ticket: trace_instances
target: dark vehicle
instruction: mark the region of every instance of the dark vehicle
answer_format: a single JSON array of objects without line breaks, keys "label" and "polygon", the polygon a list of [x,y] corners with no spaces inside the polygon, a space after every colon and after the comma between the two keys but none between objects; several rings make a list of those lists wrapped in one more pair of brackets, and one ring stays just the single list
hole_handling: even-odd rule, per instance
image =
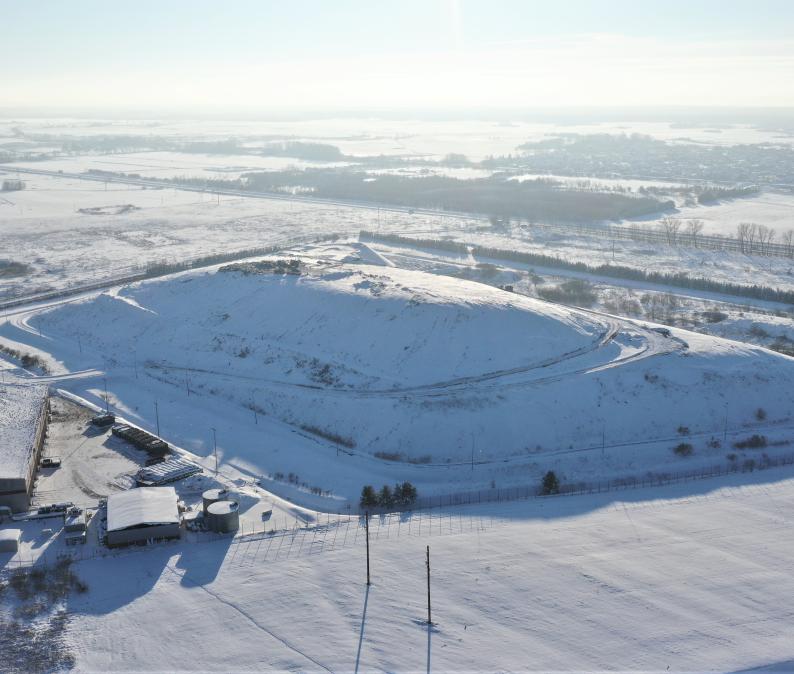
[{"label": "dark vehicle", "polygon": [[92,425],[99,427],[105,427],[113,425],[115,422],[115,416],[110,413],[103,413],[95,416],[91,419]]},{"label": "dark vehicle", "polygon": [[55,468],[60,467],[61,463],[61,459],[58,457],[45,457],[41,459],[41,464],[40,464],[42,468],[50,467]]}]

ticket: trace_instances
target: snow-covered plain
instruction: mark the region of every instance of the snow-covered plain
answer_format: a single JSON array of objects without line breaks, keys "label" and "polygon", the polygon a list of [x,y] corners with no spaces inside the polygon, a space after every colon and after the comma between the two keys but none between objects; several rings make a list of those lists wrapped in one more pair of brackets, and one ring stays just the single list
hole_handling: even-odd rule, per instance
[{"label": "snow-covered plain", "polygon": [[[25,276],[0,278],[0,298],[120,276],[148,263],[181,260],[203,255],[265,246],[291,239],[339,233],[354,236],[362,229],[433,238],[443,237],[509,249],[539,251],[593,264],[609,262],[635,267],[653,265],[655,270],[705,275],[735,283],[759,284],[789,289],[794,287],[791,260],[784,258],[764,258],[688,248],[617,241],[614,250],[609,239],[588,236],[574,231],[569,234],[515,228],[510,232],[490,232],[482,219],[373,207],[358,207],[305,201],[237,197],[169,189],[143,189],[139,187],[99,183],[63,177],[26,176],[27,190],[5,194],[0,200],[0,258],[28,264],[31,272]],[[788,229],[785,203],[777,204],[777,224]],[[762,213],[754,213],[753,221],[764,222]],[[728,232],[735,229],[734,221],[729,221]]]},{"label": "snow-covered plain", "polygon": [[[794,360],[762,349],[674,329],[668,338],[645,324],[550,304],[473,282],[371,264],[379,258],[364,247],[336,244],[295,249],[308,271],[302,276],[203,271],[137,284],[93,297],[15,316],[1,328],[3,337],[53,355],[50,368],[64,387],[96,401],[99,396],[98,373],[106,372],[113,405],[129,418],[151,428],[156,400],[166,438],[206,458],[212,450],[210,427],[217,428],[224,462],[253,476],[274,477],[294,472],[306,483],[355,503],[362,484],[411,479],[425,494],[534,483],[551,467],[569,482],[677,470],[725,462],[732,443],[760,427],[779,445],[764,450],[772,454],[787,451],[786,432],[794,399]],[[684,439],[693,444],[694,456],[681,459],[671,450]],[[763,424],[757,417],[757,408],[764,407]]]},{"label": "snow-covered plain", "polygon": [[[627,671],[730,672],[776,665],[778,672],[794,668],[794,615],[786,599],[793,591],[789,513],[794,507],[794,481],[789,470],[694,482],[668,488],[477,507],[394,518],[372,524],[372,587],[365,587],[363,532],[354,526],[283,536],[153,549],[115,559],[79,563],[75,569],[90,586],[89,593],[69,598],[67,638],[79,671],[264,671]],[[433,628],[426,626],[425,545],[431,550]]]},{"label": "snow-covered plain", "polygon": [[237,138],[255,145],[277,138],[332,143],[349,155],[405,155],[442,157],[450,153],[462,153],[477,161],[491,155],[506,155],[514,152],[519,144],[565,133],[576,134],[645,134],[661,140],[717,145],[761,143],[793,143],[794,137],[781,131],[744,124],[686,125],[663,122],[632,121],[618,122],[585,122],[577,120],[569,123],[534,122],[506,119],[502,122],[485,120],[452,120],[386,119],[371,117],[266,121],[254,120],[140,120],[106,119],[0,119],[0,142],[17,142],[16,128],[27,134],[57,136],[121,136],[130,135],[174,137],[188,139],[216,139]]}]

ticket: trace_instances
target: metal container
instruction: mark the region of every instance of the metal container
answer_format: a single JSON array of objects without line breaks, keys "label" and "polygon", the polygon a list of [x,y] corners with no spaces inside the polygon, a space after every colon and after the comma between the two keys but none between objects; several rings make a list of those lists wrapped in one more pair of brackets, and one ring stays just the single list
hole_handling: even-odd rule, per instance
[{"label": "metal container", "polygon": [[207,514],[209,505],[216,502],[224,500],[227,498],[227,490],[216,488],[210,489],[203,492],[202,496],[203,506],[203,511],[205,515]]},{"label": "metal container", "polygon": [[206,519],[209,530],[219,533],[235,533],[239,528],[239,503],[229,500],[221,500],[213,503],[208,506]]}]

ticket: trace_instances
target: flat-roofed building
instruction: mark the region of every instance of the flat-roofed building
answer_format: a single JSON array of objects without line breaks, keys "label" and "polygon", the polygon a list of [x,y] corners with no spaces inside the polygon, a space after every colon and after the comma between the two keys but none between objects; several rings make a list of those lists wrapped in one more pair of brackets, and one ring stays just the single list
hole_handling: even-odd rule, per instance
[{"label": "flat-roofed building", "polygon": [[0,506],[9,506],[15,513],[28,509],[37,468],[45,438],[49,407],[48,402],[48,390],[46,386],[32,385],[0,384]]}]

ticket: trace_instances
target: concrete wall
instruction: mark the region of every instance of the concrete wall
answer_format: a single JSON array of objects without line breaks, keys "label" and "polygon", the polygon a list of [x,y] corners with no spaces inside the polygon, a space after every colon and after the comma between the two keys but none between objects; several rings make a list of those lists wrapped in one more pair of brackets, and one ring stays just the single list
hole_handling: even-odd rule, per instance
[{"label": "concrete wall", "polygon": [[181,537],[181,528],[179,523],[164,525],[150,526],[107,532],[107,545],[111,547],[139,543],[143,543],[150,539],[177,538]]}]

